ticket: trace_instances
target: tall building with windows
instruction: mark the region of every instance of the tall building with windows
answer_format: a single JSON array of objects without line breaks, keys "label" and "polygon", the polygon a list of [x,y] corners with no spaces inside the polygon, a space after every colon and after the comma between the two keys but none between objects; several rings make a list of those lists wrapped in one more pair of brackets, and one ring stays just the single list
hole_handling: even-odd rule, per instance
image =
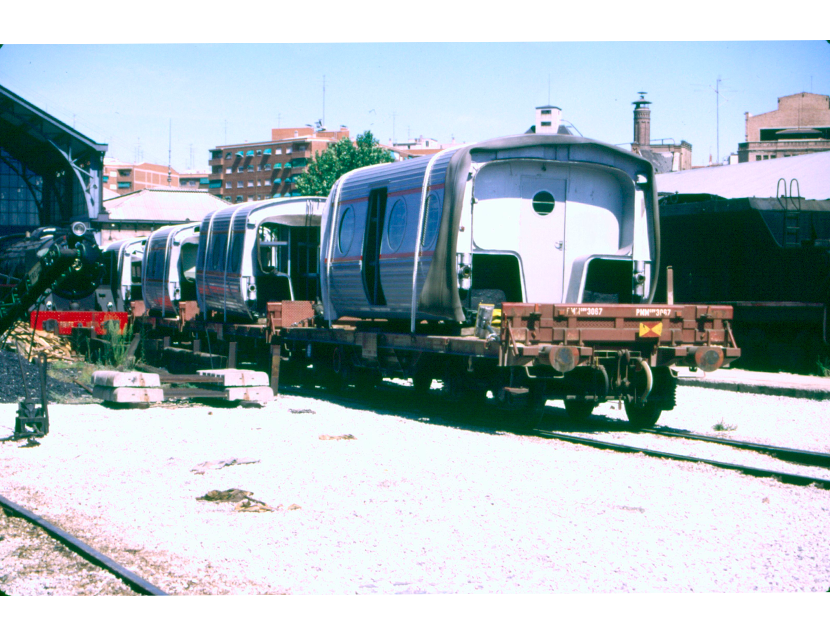
[{"label": "tall building with windows", "polygon": [[830,150],[830,96],[804,92],[779,98],[777,110],[753,116],[749,112],[745,113],[746,127],[746,141],[738,145],[738,161],[742,163],[746,162],[780,158]]},{"label": "tall building with windows", "polygon": [[208,183],[208,191],[232,203],[236,203],[297,195],[294,181],[296,177],[305,170],[309,162],[316,154],[325,150],[329,145],[349,136],[349,129],[342,125],[339,130],[333,131],[322,130],[311,127],[280,128],[271,130],[271,140],[258,142],[218,146],[210,151]]},{"label": "tall building with windows", "polygon": [[179,173],[175,170],[166,166],[148,163],[133,164],[120,162],[115,159],[104,158],[104,164],[103,187],[116,193],[122,195],[137,191],[159,187],[179,187]]},{"label": "tall building with windows", "polygon": [[179,174],[179,182],[181,187],[186,189],[207,190],[209,189],[209,173],[203,172],[191,171]]}]

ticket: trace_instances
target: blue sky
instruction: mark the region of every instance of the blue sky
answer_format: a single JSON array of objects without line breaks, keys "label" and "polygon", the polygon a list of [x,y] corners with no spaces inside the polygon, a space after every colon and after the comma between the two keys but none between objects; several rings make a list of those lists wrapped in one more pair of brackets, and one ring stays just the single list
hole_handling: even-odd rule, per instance
[{"label": "blue sky", "polygon": [[[324,117],[328,128],[346,125],[354,135],[368,129],[383,142],[421,135],[439,140],[472,142],[525,131],[534,121],[534,107],[551,103],[585,136],[616,144],[630,143],[633,135],[632,110],[638,91],[646,91],[651,104],[651,137],[690,141],[695,165],[708,163],[709,155],[727,157],[744,139],[744,112],[756,114],[777,109],[777,97],[807,91],[830,95],[830,44],[823,40],[789,41],[579,42],[448,42],[216,44],[5,44],[0,50],[0,84],[95,140],[109,145],[108,156],[131,162],[137,159],[167,165],[169,131],[172,126],[172,166],[179,171],[207,169],[208,150],[220,144],[269,140],[271,128],[310,124]],[[718,113],[715,89],[719,76],[721,95]]]}]

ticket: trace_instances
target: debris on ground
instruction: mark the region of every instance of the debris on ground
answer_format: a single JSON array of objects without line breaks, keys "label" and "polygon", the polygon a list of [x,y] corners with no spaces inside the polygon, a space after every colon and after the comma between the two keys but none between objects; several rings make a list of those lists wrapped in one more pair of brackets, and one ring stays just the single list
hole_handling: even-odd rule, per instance
[{"label": "debris on ground", "polygon": [[212,502],[233,502],[237,503],[233,511],[258,512],[276,511],[281,508],[281,504],[276,509],[263,502],[252,498],[253,492],[246,491],[238,489],[230,489],[226,490],[212,490],[201,497],[197,497],[197,500]]},{"label": "debris on ground", "polygon": [[264,503],[255,501],[251,499],[247,499],[242,501],[241,501],[235,506],[234,511],[243,512],[265,512],[276,511],[282,508],[281,504],[275,509]]},{"label": "debris on ground", "polygon": [[70,341],[55,334],[46,331],[34,330],[26,322],[19,321],[9,332],[5,345],[5,349],[17,352],[17,341],[19,341],[23,350],[27,356],[27,360],[31,361],[41,353],[46,354],[48,361],[62,360],[68,362],[74,362],[79,361],[79,357],[73,353]]},{"label": "debris on ground", "polygon": [[289,412],[293,414],[315,414],[317,413],[313,410],[309,409],[289,409]]},{"label": "debris on ground", "polygon": [[221,469],[225,467],[236,465],[259,463],[260,459],[244,458],[231,458],[227,459],[214,461],[207,461],[199,464],[190,470],[197,474],[205,474],[208,470],[215,469]]},{"label": "debris on ground", "polygon": [[321,440],[354,440],[357,438],[349,433],[344,435],[336,436],[324,435],[320,435],[319,438]]}]

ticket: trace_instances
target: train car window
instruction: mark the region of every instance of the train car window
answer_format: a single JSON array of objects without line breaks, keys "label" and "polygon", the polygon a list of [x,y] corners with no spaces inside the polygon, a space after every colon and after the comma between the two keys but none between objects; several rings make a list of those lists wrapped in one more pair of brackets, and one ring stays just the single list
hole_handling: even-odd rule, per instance
[{"label": "train car window", "polygon": [[542,216],[548,215],[553,211],[555,204],[554,196],[550,192],[543,190],[535,194],[532,199],[532,205],[535,212]]},{"label": "train car window", "polygon": [[432,193],[429,197],[423,224],[421,245],[425,248],[431,247],[437,236],[441,217],[441,202],[438,194]]},{"label": "train car window", "polygon": [[338,234],[338,246],[341,254],[346,254],[350,247],[354,237],[355,227],[355,216],[352,207],[347,207],[342,216]]},{"label": "train car window", "polygon": [[241,269],[241,264],[244,241],[244,233],[240,232],[236,232],[232,240],[232,241],[229,270],[234,273],[238,273]]},{"label": "train car window", "polygon": [[224,267],[226,248],[226,242],[227,238],[225,234],[218,234],[214,237],[212,253],[213,252],[212,265],[213,271],[221,271]]},{"label": "train car window", "polygon": [[589,262],[585,285],[582,299],[583,303],[604,303],[609,304],[628,303],[632,302],[633,263],[629,260],[608,260],[600,258],[594,258]]},{"label": "train car window", "polygon": [[282,272],[287,274],[288,268],[289,230],[287,226],[263,223],[259,228],[257,241],[258,249],[258,260],[260,268],[264,273]]},{"label": "train car window", "polygon": [[402,244],[406,227],[406,207],[403,199],[399,199],[393,206],[389,215],[389,219],[387,229],[387,243],[392,251],[397,251]]}]

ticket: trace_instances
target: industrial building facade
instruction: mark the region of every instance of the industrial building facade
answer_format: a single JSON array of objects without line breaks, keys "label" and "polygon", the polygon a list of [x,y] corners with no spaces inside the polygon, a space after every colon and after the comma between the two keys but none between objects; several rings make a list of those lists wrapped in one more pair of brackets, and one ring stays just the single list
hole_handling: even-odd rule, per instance
[{"label": "industrial building facade", "polygon": [[88,225],[102,211],[102,185],[103,159],[108,145],[97,143],[0,85],[0,235],[20,233],[49,225],[67,227],[74,221],[83,221]]},{"label": "industrial building facade", "polygon": [[830,96],[803,92],[792,95],[778,98],[778,110],[753,116],[749,112],[745,113],[746,125],[746,141],[738,146],[738,161],[741,163],[787,157],[830,150]]},{"label": "industrial building facade", "polygon": [[336,131],[316,130],[310,127],[272,129],[271,141],[218,146],[210,151],[210,170],[208,192],[232,203],[237,203],[297,195],[294,178],[304,171],[316,154],[324,151],[329,145],[349,136],[348,128],[342,127]]},{"label": "industrial building facade", "polygon": [[115,160],[105,159],[104,164],[104,187],[120,195],[127,194],[145,189],[160,187],[179,187],[179,173],[171,167],[148,163],[135,164],[121,163]]}]

